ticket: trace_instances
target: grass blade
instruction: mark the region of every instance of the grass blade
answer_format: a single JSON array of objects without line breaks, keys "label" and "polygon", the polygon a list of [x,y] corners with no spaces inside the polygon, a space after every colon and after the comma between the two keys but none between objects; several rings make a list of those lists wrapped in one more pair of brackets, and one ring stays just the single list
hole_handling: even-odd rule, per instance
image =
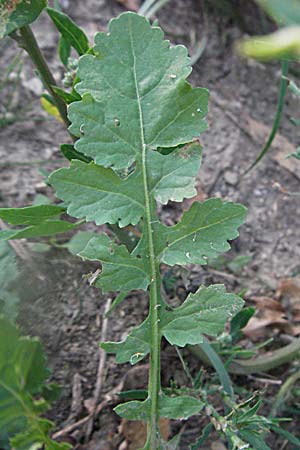
[{"label": "grass blade", "polygon": [[198,344],[211,362],[217,373],[224,390],[232,399],[234,397],[234,393],[232,383],[229,375],[221,359],[210,344],[208,340],[205,337],[203,343]]},{"label": "grass blade", "polygon": [[250,172],[263,158],[270,148],[273,142],[278,130],[280,123],[282,115],[284,105],[284,101],[287,89],[288,83],[286,78],[288,74],[288,70],[289,66],[288,61],[284,60],[281,64],[281,79],[277,107],[276,113],[271,132],[267,141],[259,155],[246,171],[244,175]]}]

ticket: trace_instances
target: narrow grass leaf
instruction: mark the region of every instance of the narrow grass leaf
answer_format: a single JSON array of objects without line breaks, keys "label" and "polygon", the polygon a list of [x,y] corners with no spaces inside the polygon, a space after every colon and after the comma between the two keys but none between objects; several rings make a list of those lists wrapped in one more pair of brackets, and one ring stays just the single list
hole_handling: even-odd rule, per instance
[{"label": "narrow grass leaf", "polygon": [[37,206],[31,206],[20,208],[0,208],[0,218],[10,224],[15,225],[35,225],[43,222],[48,219],[61,215],[65,210],[65,208],[60,206],[54,205],[39,205]]},{"label": "narrow grass leaf", "polygon": [[86,35],[81,28],[80,28],[67,15],[62,12],[52,8],[47,8],[48,15],[49,15],[58,30],[61,34],[67,44],[74,48],[80,56],[86,53],[89,48],[89,44],[88,39]]}]

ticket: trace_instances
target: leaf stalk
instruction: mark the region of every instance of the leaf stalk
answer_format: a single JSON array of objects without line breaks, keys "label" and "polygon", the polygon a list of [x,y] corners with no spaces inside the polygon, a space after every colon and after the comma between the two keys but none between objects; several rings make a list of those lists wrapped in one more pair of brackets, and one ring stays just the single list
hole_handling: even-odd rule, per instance
[{"label": "leaf stalk", "polygon": [[48,92],[51,96],[59,112],[61,117],[66,125],[69,126],[70,124],[67,114],[67,107],[65,103],[54,91],[53,86],[56,86],[57,84],[53,76],[41,51],[34,35],[29,25],[19,28],[18,34],[16,33],[11,34],[12,38],[17,41],[18,45],[26,51],[35,65],[43,82],[44,86]]},{"label": "leaf stalk", "polygon": [[[148,185],[148,180],[146,164],[146,155],[147,147],[143,143],[142,162],[142,167],[145,201],[145,224],[147,240],[151,278],[151,282],[149,292],[150,301],[149,308],[149,315],[151,331],[150,334],[151,349],[150,354],[150,363],[148,388],[150,403],[150,418],[147,425],[147,433],[148,437],[145,449],[155,450],[157,448],[158,432],[158,399],[161,388],[160,371],[160,343],[161,339],[160,335],[159,322],[160,281],[159,264],[155,254],[152,223],[156,220],[156,215],[152,210]],[[143,131],[142,132],[142,140],[144,140]]]}]

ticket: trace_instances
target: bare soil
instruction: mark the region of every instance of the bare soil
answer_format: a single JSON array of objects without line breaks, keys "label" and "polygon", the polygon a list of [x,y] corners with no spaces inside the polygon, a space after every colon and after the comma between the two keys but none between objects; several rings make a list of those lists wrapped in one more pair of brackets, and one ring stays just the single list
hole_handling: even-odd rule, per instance
[{"label": "bare soil", "polygon": [[[194,35],[197,43],[205,34],[207,43],[202,56],[195,65],[191,81],[194,85],[208,87],[211,93],[208,131],[200,137],[204,150],[204,161],[198,180],[199,200],[212,195],[242,203],[249,208],[247,220],[226,259],[231,259],[238,255],[252,255],[252,262],[237,276],[226,269],[216,270],[210,267],[191,267],[187,284],[181,277],[171,301],[180,301],[201,283],[222,282],[237,293],[244,289],[250,305],[254,296],[273,297],[281,279],[298,276],[300,267],[300,198],[287,195],[278,189],[278,182],[286,191],[295,192],[299,190],[300,169],[288,170],[272,157],[280,151],[280,161],[284,161],[285,148],[275,147],[253,171],[244,177],[245,171],[258,154],[264,142],[263,125],[270,127],[275,113],[280,73],[278,64],[263,65],[240,59],[234,52],[234,42],[246,32],[260,32],[262,25],[257,18],[257,10],[252,6],[239,8],[244,26],[210,6],[204,10],[201,0],[173,0],[158,13],[159,22],[172,42],[188,44],[191,54],[196,50],[191,41]],[[24,331],[40,337],[44,343],[53,377],[63,388],[63,394],[49,414],[59,429],[87,415],[87,403],[83,403],[93,395],[99,357],[98,343],[100,339],[104,308],[108,298],[90,285],[83,275],[94,270],[96,265],[84,264],[65,250],[53,247],[49,252],[40,254],[34,252],[30,261],[20,261],[23,273],[19,281],[21,298],[20,322]],[[46,185],[44,176],[40,169],[50,171],[65,164],[59,152],[59,143],[69,142],[68,134],[61,123],[48,117],[41,107],[39,100],[41,85],[26,54],[20,53],[23,66],[17,87],[11,81],[2,96],[5,100],[9,92],[13,92],[13,101],[10,108],[11,122],[0,128],[0,207],[21,206],[31,204],[38,192],[54,198],[53,190]],[[75,448],[87,450],[108,450],[135,447],[120,447],[125,438],[119,427],[121,423],[109,404],[96,418],[90,442],[85,444],[85,427],[80,427],[66,435]],[[116,0],[65,1],[61,3],[73,19],[84,28],[91,40],[96,30],[105,30],[110,18],[125,10]],[[147,299],[141,293],[134,293],[119,307],[109,320],[107,340],[121,340],[131,327],[141,322],[147,312]],[[106,379],[101,399],[125,378],[125,388],[145,388],[147,384],[147,367],[143,366],[132,371],[129,365],[117,366],[112,356],[108,356],[105,372]],[[58,82],[64,75],[56,54],[57,35],[45,13],[33,28]],[[180,386],[188,382],[174,351],[165,345],[163,356],[163,382],[166,387],[172,379]],[[299,101],[288,95],[280,132],[292,145],[297,146],[298,130],[290,121],[290,117],[298,117]],[[184,450],[197,437],[204,422],[202,417],[195,417],[186,424],[180,448]],[[278,385],[263,383],[250,377],[236,377],[235,381],[240,385],[247,385],[249,390],[264,389],[266,398],[271,398],[278,391]],[[0,44],[1,72],[6,68],[18,51],[14,42],[7,39]],[[173,203],[161,209],[164,220],[175,221],[181,211],[178,205]],[[275,338],[275,346],[281,343],[282,330],[275,325],[258,338],[259,342],[271,336]],[[197,359],[184,352],[192,373],[196,374],[202,364]],[[73,383],[82,388],[82,393],[76,396],[80,406],[71,411]],[[275,371],[272,378],[284,380],[289,372],[289,366],[285,366],[279,373]],[[283,442],[271,435],[270,448],[280,449]],[[214,435],[207,448],[217,449],[218,437]],[[183,423],[172,424],[172,432],[178,431]],[[246,346],[252,345],[249,337],[244,340]],[[299,433],[296,423],[289,428]],[[205,369],[207,376],[212,373],[210,369]],[[6,106],[1,105],[0,114]],[[293,449],[286,444],[285,449]]]}]

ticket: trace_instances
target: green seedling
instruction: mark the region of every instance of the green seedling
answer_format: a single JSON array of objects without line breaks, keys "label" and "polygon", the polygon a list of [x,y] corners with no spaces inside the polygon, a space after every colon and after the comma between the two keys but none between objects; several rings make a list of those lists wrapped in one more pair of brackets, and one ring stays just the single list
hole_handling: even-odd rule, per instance
[{"label": "green seedling", "polygon": [[[245,219],[246,209],[241,205],[214,198],[201,203],[195,202],[174,227],[164,225],[157,213],[157,203],[167,204],[170,200],[180,202],[195,195],[195,180],[200,167],[202,150],[197,138],[206,128],[208,90],[193,87],[186,81],[191,72],[190,60],[183,46],[170,47],[160,28],[153,26],[142,16],[128,12],[110,22],[108,33],[97,33],[94,47],[90,48],[85,34],[61,11],[47,8],[48,13],[61,35],[59,53],[62,63],[73,71],[70,78],[71,92],[64,91],[48,78],[49,73],[29,26],[46,5],[42,2],[15,1],[6,14],[2,34],[9,34],[27,50],[38,68],[49,95],[45,99],[57,109],[74,139],[74,145],[63,145],[62,152],[71,162],[70,167],[57,170],[48,179],[63,205],[39,204],[24,208],[0,209],[0,217],[16,228],[0,232],[0,240],[49,236],[71,230],[86,221],[108,226],[119,238],[127,227],[134,231],[135,239],[125,244],[99,230],[97,234],[84,233],[75,237],[66,245],[71,252],[85,259],[99,261],[102,269],[95,277],[95,284],[105,292],[117,291],[118,295],[109,313],[125,299],[130,290],[142,290],[149,294],[149,308],[146,320],[131,331],[123,341],[100,343],[103,349],[116,355],[116,362],[136,364],[149,356],[149,377],[148,388],[141,398],[122,403],[115,408],[117,414],[130,420],[143,420],[147,422],[147,437],[143,450],[155,450],[179,447],[179,435],[167,443],[160,436],[158,424],[160,418],[185,419],[202,411],[209,401],[194,390],[162,389],[160,377],[161,343],[163,339],[177,348],[199,344],[214,365],[226,393],[233,399],[233,387],[224,365],[203,335],[216,336],[222,333],[228,319],[241,310],[244,301],[237,295],[227,293],[223,285],[201,286],[177,308],[172,308],[162,294],[161,266],[203,265],[230,248],[228,241],[238,237],[238,229]],[[48,450],[67,448],[64,444],[53,443],[48,436],[50,425],[36,415],[30,402],[30,408],[17,414],[27,419],[24,423],[25,431],[10,429],[7,423],[0,424],[6,435],[22,431],[29,444],[32,436]],[[238,436],[228,427],[228,439],[234,448],[244,448],[245,435]],[[258,408],[254,405],[252,413],[237,419],[233,413],[225,417],[238,427],[237,420],[245,427]],[[78,65],[69,60],[71,46],[79,53]],[[79,220],[73,224],[59,218],[65,212]],[[15,436],[10,444],[18,450],[23,442]],[[224,420],[216,416],[215,423]],[[4,2],[6,9],[11,2]]]},{"label": "green seedling", "polygon": [[79,161],[72,161],[70,168],[59,169],[50,176],[50,182],[71,216],[102,224],[115,224],[120,227],[140,224],[143,234],[132,252],[103,233],[91,239],[80,253],[81,258],[101,261],[102,271],[95,284],[104,291],[117,291],[121,294],[134,289],[149,291],[149,313],[145,321],[131,332],[124,341],[101,343],[102,347],[110,353],[116,353],[116,362],[136,364],[150,354],[150,362],[148,396],[145,401],[134,401],[119,405],[115,410],[120,416],[135,420],[140,419],[148,422],[148,433],[144,449],[164,448],[165,444],[159,434],[158,421],[160,417],[186,418],[201,411],[204,405],[200,399],[190,396],[168,396],[162,393],[160,378],[160,350],[162,337],[172,345],[182,346],[203,342],[203,333],[213,335],[222,331],[227,319],[241,308],[243,303],[240,297],[226,292],[223,286],[200,287],[196,293],[189,296],[180,308],[172,309],[161,295],[161,282],[160,265],[207,264],[207,259],[229,249],[228,240],[236,237],[238,228],[244,220],[246,211],[243,206],[214,199],[201,203],[194,203],[190,210],[184,213],[179,223],[173,227],[163,225],[156,213],[156,201],[166,204],[169,200],[180,201],[195,194],[194,182],[201,162],[201,148],[194,139],[206,128],[205,117],[207,110],[208,91],[201,88],[193,88],[185,81],[191,70],[186,50],[183,46],[170,47],[159,28],[151,26],[145,18],[132,13],[127,13],[110,22],[109,33],[98,33],[95,38],[94,55],[83,56],[79,61],[78,75],[81,81],[76,85],[76,90],[82,97],[82,101],[73,103],[69,108],[72,134],[78,138],[75,149],[94,160],[89,164]]},{"label": "green seedling", "polygon": [[68,444],[54,442],[49,436],[49,432],[53,427],[53,423],[46,419],[39,416],[49,408],[50,401],[57,397],[57,386],[46,381],[50,373],[45,364],[45,356],[39,339],[20,336],[19,330],[6,319],[0,316],[0,447],[5,450],[13,449],[18,450],[43,448],[47,450],[67,450],[72,447]]}]

